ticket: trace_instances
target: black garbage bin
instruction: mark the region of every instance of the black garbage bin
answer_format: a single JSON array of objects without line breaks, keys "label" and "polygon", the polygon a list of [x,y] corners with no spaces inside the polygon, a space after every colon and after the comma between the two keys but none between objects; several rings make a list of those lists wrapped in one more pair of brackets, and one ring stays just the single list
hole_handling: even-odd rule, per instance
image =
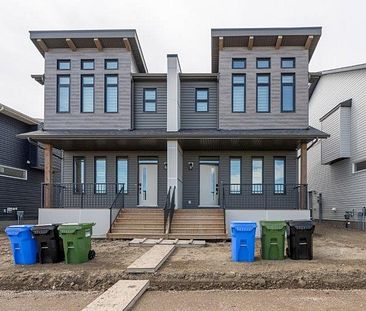
[{"label": "black garbage bin", "polygon": [[287,256],[292,259],[297,260],[305,259],[306,260],[313,260],[313,237],[312,237],[315,227],[312,221],[304,220],[302,221],[288,221],[287,224],[287,242],[288,240]]},{"label": "black garbage bin", "polygon": [[59,235],[57,228],[58,228],[58,224],[50,224],[48,225],[37,225],[32,227],[32,232],[37,242],[38,250],[39,262],[43,264],[44,263],[55,263],[63,261],[64,259],[63,242]]}]

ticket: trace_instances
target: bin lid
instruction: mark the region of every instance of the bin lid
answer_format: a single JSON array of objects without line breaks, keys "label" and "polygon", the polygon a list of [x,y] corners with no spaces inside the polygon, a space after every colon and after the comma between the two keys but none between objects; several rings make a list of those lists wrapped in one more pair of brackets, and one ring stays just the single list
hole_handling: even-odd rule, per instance
[{"label": "bin lid", "polygon": [[5,231],[7,235],[17,235],[22,232],[28,231],[32,230],[30,229],[35,225],[11,225],[6,228]]},{"label": "bin lid", "polygon": [[286,227],[286,223],[283,221],[260,221],[260,226],[270,230],[281,230],[285,228]]},{"label": "bin lid", "polygon": [[34,234],[43,235],[48,234],[50,230],[51,231],[55,230],[58,226],[57,224],[39,224],[41,225],[36,225],[31,228],[33,229],[31,229]]},{"label": "bin lid", "polygon": [[290,227],[294,227],[295,229],[302,230],[310,230],[314,228],[314,225],[312,221],[310,220],[300,220],[292,221],[293,220],[287,222],[287,223]]},{"label": "bin lid", "polygon": [[66,223],[59,226],[58,227],[58,231],[61,233],[74,233],[79,230],[86,229],[90,229],[96,224],[94,223]]},{"label": "bin lid", "polygon": [[237,231],[250,231],[255,230],[257,225],[256,222],[242,221],[232,221],[231,224],[231,228],[236,230]]}]

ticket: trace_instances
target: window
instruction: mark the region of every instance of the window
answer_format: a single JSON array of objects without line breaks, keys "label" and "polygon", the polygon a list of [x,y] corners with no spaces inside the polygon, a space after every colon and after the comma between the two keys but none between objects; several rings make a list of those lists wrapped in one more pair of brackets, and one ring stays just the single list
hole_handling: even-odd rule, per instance
[{"label": "window", "polygon": [[281,77],[281,111],[284,112],[294,112],[295,110],[295,75],[293,74],[282,74]]},{"label": "window", "polygon": [[144,89],[144,99],[143,97],[144,103],[144,112],[156,112],[156,89]]},{"label": "window", "polygon": [[281,58],[281,68],[285,68],[283,69],[290,68],[295,68],[295,58]]},{"label": "window", "polygon": [[257,158],[252,158],[252,194],[262,194],[263,192],[263,158],[261,157],[255,157]]},{"label": "window", "polygon": [[27,180],[27,170],[15,168],[13,167],[2,165],[0,165],[0,176],[3,177],[14,178],[16,179]]},{"label": "window", "polygon": [[73,162],[73,175],[74,193],[80,193],[85,191],[85,158],[83,157],[74,157]]},{"label": "window", "polygon": [[118,68],[118,60],[116,59],[106,59],[105,62],[105,69],[108,70],[117,70]]},{"label": "window", "polygon": [[94,76],[92,75],[82,75],[81,78],[82,89],[81,90],[81,112],[94,112]]},{"label": "window", "polygon": [[209,93],[208,89],[196,89],[196,96],[195,100],[196,104],[196,112],[207,112],[208,110],[208,99]]},{"label": "window", "polygon": [[277,194],[284,194],[285,192],[285,180],[286,162],[285,158],[284,158],[276,157],[278,158],[274,158],[274,193]]},{"label": "window", "polygon": [[57,60],[57,69],[60,70],[69,70],[71,69],[71,65],[70,60]]},{"label": "window", "polygon": [[106,75],[105,78],[105,112],[118,112],[118,76],[116,75]]},{"label": "window", "polygon": [[232,61],[232,69],[245,69],[246,67],[246,59],[244,58],[233,58]]},{"label": "window", "polygon": [[354,173],[366,170],[366,160],[362,161],[354,163],[353,164],[353,173]]},{"label": "window", "polygon": [[127,193],[128,187],[128,162],[127,158],[118,157],[116,161],[117,161],[117,167],[116,182],[118,186],[116,191],[120,191],[122,187],[123,184],[124,186],[124,193]]},{"label": "window", "polygon": [[257,70],[258,69],[266,69],[270,68],[270,58],[257,58],[256,63]]},{"label": "window", "polygon": [[241,192],[241,158],[231,158],[230,161],[230,194],[240,194]]},{"label": "window", "polygon": [[246,106],[246,102],[245,104],[246,98],[246,92],[245,88],[246,80],[246,76],[244,75],[238,75],[236,74],[232,76],[232,112],[245,112]]},{"label": "window", "polygon": [[89,60],[81,60],[81,69],[84,70],[94,70],[94,60],[87,59]]},{"label": "window", "polygon": [[106,193],[106,158],[104,157],[95,157],[95,168],[94,172],[95,192],[97,194],[102,194]]},{"label": "window", "polygon": [[68,75],[60,75],[58,76],[57,77],[57,112],[69,112],[70,104],[70,76]]},{"label": "window", "polygon": [[257,74],[257,112],[270,112],[270,74]]}]

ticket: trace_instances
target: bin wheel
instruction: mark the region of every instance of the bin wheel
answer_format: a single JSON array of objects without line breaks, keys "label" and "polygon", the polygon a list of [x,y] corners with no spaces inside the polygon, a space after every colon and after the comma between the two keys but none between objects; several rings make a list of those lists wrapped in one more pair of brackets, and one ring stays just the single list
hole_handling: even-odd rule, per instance
[{"label": "bin wheel", "polygon": [[90,260],[94,259],[96,254],[94,250],[90,250],[88,254],[88,256],[89,260]]}]

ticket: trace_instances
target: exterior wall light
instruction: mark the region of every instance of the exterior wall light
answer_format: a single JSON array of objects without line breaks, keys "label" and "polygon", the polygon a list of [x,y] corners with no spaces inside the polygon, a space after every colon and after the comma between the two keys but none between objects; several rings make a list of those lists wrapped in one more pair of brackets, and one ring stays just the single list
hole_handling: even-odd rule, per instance
[{"label": "exterior wall light", "polygon": [[194,166],[194,163],[192,162],[188,162],[188,166],[189,170],[192,170]]}]

